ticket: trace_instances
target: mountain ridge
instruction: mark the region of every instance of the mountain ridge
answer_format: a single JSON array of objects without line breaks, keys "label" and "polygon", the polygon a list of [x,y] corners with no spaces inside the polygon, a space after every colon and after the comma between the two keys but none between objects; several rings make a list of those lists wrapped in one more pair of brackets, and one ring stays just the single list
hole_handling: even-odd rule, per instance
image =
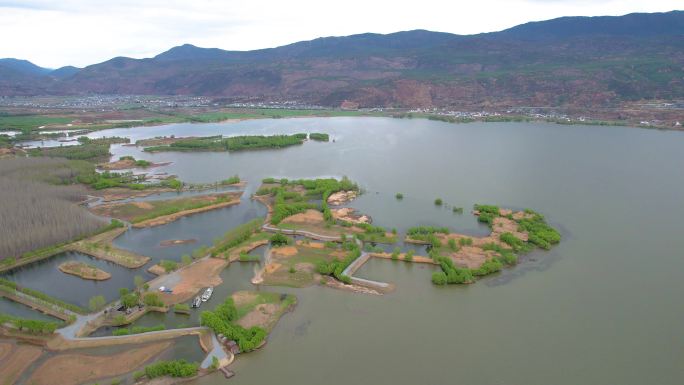
[{"label": "mountain ridge", "polygon": [[[323,105],[336,106],[347,101],[366,107],[389,107],[562,105],[610,105],[627,100],[684,98],[684,11],[673,11],[668,13],[632,14],[623,16],[567,17],[524,24],[497,32],[469,35],[461,35],[423,30],[402,31],[388,34],[365,33],[347,36],[323,37],[277,47],[248,51],[231,51],[185,44],[174,47],[151,58],[138,59],[118,57],[80,69],[68,68],[40,73],[21,72],[20,76],[0,64],[0,95],[156,94],[163,95],[198,95],[232,99],[299,100]],[[3,79],[2,70],[14,74]]]}]

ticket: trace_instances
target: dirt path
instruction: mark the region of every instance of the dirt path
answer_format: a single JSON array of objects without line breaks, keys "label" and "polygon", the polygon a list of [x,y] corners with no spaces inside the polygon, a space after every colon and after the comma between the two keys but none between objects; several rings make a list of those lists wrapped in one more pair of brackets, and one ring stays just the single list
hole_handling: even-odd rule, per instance
[{"label": "dirt path", "polygon": [[111,377],[125,374],[141,366],[171,346],[173,342],[161,342],[130,350],[118,354],[105,356],[98,356],[78,354],[62,354],[48,359],[34,371],[27,383],[39,385],[52,385],[56,383],[54,379],[59,379],[59,385],[75,385],[101,378]]},{"label": "dirt path", "polygon": [[[12,385],[31,364],[40,357],[42,353],[42,349],[34,346],[26,345],[18,345],[13,347],[7,358],[0,361],[0,379],[2,379],[2,385]],[[53,384],[55,383],[53,378]]]}]

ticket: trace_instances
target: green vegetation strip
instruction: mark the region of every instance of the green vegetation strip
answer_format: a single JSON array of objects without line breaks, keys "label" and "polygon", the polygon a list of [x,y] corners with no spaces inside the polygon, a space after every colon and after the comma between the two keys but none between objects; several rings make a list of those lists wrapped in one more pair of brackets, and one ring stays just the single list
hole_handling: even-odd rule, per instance
[{"label": "green vegetation strip", "polygon": [[139,326],[134,326],[130,328],[120,328],[113,331],[112,334],[114,336],[118,336],[131,335],[145,333],[149,332],[166,330],[166,326],[163,324],[149,327]]},{"label": "green vegetation strip", "polygon": [[258,218],[244,224],[238,226],[224,234],[224,236],[214,241],[214,246],[211,250],[211,255],[215,257],[220,254],[240,245],[250,239],[254,234],[260,230],[264,219]]},{"label": "green vegetation strip", "polygon": [[0,278],[0,289],[9,293],[12,294],[22,293],[35,298],[52,305],[55,305],[63,309],[66,309],[79,314],[87,314],[86,310],[76,305],[70,304],[33,289],[18,286],[15,282]]},{"label": "green vegetation strip", "polygon": [[59,322],[26,319],[15,317],[2,313],[0,313],[0,325],[8,324],[20,330],[33,334],[52,334],[55,330],[63,325],[63,323]]},{"label": "green vegetation strip", "polygon": [[220,204],[232,201],[237,197],[233,194],[224,194],[222,195],[212,195],[216,198],[212,200],[198,200],[195,198],[186,198],[164,201],[152,202],[153,209],[143,215],[138,216],[133,219],[131,223],[137,223],[163,216],[173,214],[184,211],[193,210]]},{"label": "green vegetation strip", "polygon": [[[146,366],[144,370],[144,375],[149,379],[167,376],[179,378],[185,378],[197,375],[199,368],[199,364],[187,362],[186,360],[176,360],[174,361],[158,361],[153,364]],[[134,375],[139,379],[140,375]]]},{"label": "green vegetation strip", "polygon": [[259,136],[255,135],[228,137],[217,136],[179,139],[168,145],[154,146],[144,148],[144,151],[151,152],[174,151],[236,151],[254,149],[279,148],[302,144],[307,137],[306,133],[299,133],[301,134],[287,135]]}]

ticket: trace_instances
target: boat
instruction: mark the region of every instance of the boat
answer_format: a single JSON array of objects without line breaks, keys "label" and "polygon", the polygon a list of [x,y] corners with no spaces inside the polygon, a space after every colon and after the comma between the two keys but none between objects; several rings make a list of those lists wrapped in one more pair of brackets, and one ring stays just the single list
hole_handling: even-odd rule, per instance
[{"label": "boat", "polygon": [[206,289],[202,295],[201,298],[202,301],[205,302],[209,300],[213,292],[213,288],[210,287]]},{"label": "boat", "polygon": [[199,295],[193,300],[192,307],[195,308],[199,308],[201,306],[202,300]]}]

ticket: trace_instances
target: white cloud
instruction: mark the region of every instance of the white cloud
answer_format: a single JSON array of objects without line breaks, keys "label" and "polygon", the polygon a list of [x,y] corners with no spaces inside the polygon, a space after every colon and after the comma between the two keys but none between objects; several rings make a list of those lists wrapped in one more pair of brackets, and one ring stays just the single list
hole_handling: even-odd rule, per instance
[{"label": "white cloud", "polygon": [[426,0],[408,3],[393,1],[350,0],[334,2],[307,0],[273,1],[199,0],[137,0],[106,1],[80,0],[0,0],[0,57],[26,58],[39,65],[53,68],[68,64],[82,66],[103,61],[115,56],[149,57],[183,43],[234,50],[244,50],[271,47],[323,36],[337,36],[367,32],[389,33],[402,30],[421,29],[467,34],[500,30],[529,21],[542,20],[569,15],[620,15],[632,12],[648,12],[667,11],[681,7],[681,1],[653,0],[645,3],[641,0],[604,1],[576,0],[496,0],[462,1]]}]

